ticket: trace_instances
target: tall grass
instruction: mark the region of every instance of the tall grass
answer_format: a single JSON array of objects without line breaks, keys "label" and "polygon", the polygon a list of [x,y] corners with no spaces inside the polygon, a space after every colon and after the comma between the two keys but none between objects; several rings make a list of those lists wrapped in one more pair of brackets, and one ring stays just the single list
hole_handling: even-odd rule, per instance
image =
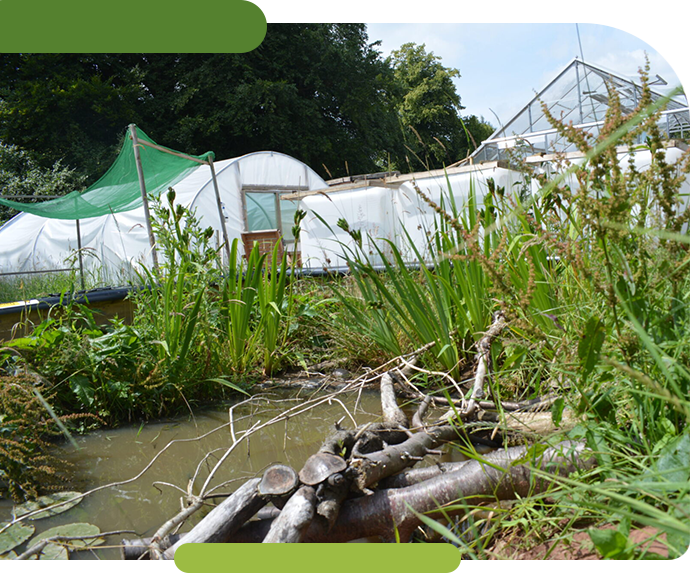
[{"label": "tall grass", "polygon": [[[391,241],[385,241],[390,257],[372,240],[377,258],[382,261],[382,270],[376,270],[368,254],[360,247],[351,248],[347,254],[348,264],[357,288],[354,296],[341,289],[334,290],[359,331],[377,343],[389,354],[401,354],[405,348],[422,346],[434,342],[433,353],[438,366],[458,380],[471,358],[473,345],[487,328],[493,311],[500,308],[514,318],[513,328],[528,335],[538,328],[540,333],[551,334],[555,329],[560,311],[556,302],[554,268],[545,245],[539,236],[538,223],[524,212],[511,226],[497,226],[497,222],[515,206],[503,191],[491,183],[480,208],[475,185],[471,182],[466,204],[458,208],[451,189],[442,201],[451,208],[447,211],[417,189],[423,199],[438,215],[424,251],[405,230],[400,238],[403,249]],[[414,261],[404,258],[401,251],[412,254]],[[340,225],[353,235],[346,222]]]},{"label": "tall grass", "polygon": [[81,289],[81,283],[77,272],[73,271],[20,275],[12,276],[0,276],[0,303],[6,303],[27,300],[54,295],[69,294]]},{"label": "tall grass", "polygon": [[[589,474],[561,478],[549,477],[536,468],[532,472],[558,485],[546,495],[519,501],[510,512],[499,510],[470,544],[465,542],[461,549],[469,557],[485,556],[492,537],[503,538],[528,550],[531,539],[546,536],[569,544],[577,524],[583,524],[600,556],[607,558],[644,558],[650,555],[631,542],[631,531],[646,526],[666,545],[670,558],[683,554],[690,543],[690,356],[690,241],[682,232],[690,218],[680,189],[690,169],[690,151],[674,165],[668,164],[657,124],[661,107],[652,103],[645,70],[641,72],[643,91],[637,111],[624,115],[613,89],[605,126],[597,139],[550,116],[545,105],[543,110],[555,128],[577,146],[587,159],[581,166],[568,165],[563,157],[564,175],[541,175],[525,165],[526,181],[531,182],[531,194],[523,200],[514,199],[511,209],[499,208],[494,223],[483,226],[483,248],[495,232],[490,252],[477,247],[460,252],[464,260],[478,261],[493,300],[511,315],[511,329],[496,360],[495,386],[506,385],[506,363],[524,372],[527,362],[541,364],[550,389],[557,390],[580,421],[566,436],[585,440],[599,463]],[[643,172],[631,161],[626,165],[620,163],[620,144],[631,154],[647,151],[652,161]],[[439,209],[439,215],[461,236],[468,230],[471,212],[459,217]],[[510,363],[517,347],[525,359]],[[443,245],[447,253],[458,247],[448,240]],[[646,143],[641,147],[636,141],[644,133]],[[494,202],[496,189],[487,195]],[[524,377],[537,391],[532,378]]]}]

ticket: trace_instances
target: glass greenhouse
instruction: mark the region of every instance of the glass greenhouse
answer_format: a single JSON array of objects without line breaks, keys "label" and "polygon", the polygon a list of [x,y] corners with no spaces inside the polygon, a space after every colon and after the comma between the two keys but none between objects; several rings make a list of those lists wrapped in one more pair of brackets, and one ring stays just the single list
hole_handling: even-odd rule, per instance
[{"label": "glass greenhouse", "polygon": [[[631,113],[638,104],[642,91],[641,86],[612,72],[575,59],[543,89],[510,121],[499,129],[471,155],[473,163],[510,159],[508,150],[520,146],[527,147],[530,155],[575,151],[574,146],[561,138],[550,125],[542,109],[542,104],[546,105],[552,116],[586,129],[596,136],[604,122],[609,100],[609,89],[615,90],[620,98],[623,114]],[[661,117],[661,128],[669,139],[687,139],[690,135],[690,116],[687,103],[674,98],[669,101]],[[649,85],[666,85],[665,81],[657,75]],[[665,96],[653,90],[652,97],[656,101]]]}]

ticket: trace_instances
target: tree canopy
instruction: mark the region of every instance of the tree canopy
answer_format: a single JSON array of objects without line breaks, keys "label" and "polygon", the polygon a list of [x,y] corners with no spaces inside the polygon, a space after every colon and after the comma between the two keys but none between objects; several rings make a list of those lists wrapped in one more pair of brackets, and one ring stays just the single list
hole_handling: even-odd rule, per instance
[{"label": "tree canopy", "polygon": [[407,154],[406,162],[410,161],[415,169],[439,167],[451,164],[466,157],[480,142],[491,134],[492,128],[474,116],[462,118],[460,112],[464,107],[452,81],[461,74],[457,69],[444,67],[439,57],[425,50],[425,45],[406,43],[392,53],[387,62],[393,71],[396,88],[394,101]]},{"label": "tree canopy", "polygon": [[74,169],[92,182],[105,172],[117,153],[127,125],[134,122],[159,143],[194,154],[212,150],[220,159],[262,150],[276,150],[299,158],[326,178],[388,169],[421,170],[422,164],[411,158],[418,157],[429,167],[439,167],[463,159],[472,148],[470,132],[478,144],[491,130],[477,117],[460,118],[460,99],[452,81],[459,71],[441,66],[440,59],[419,46],[407,43],[385,60],[369,38],[364,24],[271,24],[261,46],[245,54],[0,54],[0,142],[27,151],[38,166],[50,170],[58,159],[63,167]]}]

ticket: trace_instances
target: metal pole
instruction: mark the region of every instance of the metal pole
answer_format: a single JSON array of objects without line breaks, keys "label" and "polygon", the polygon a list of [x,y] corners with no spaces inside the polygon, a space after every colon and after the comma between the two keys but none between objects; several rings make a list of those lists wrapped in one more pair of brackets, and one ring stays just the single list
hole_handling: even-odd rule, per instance
[{"label": "metal pole", "polygon": [[138,136],[137,137],[135,124],[129,124],[130,134],[133,144],[133,148],[137,169],[144,210],[147,231],[151,248],[154,269],[159,270],[155,238],[151,224],[151,220],[143,170],[140,157]]},{"label": "metal pole", "polygon": [[581,90],[578,63],[575,67],[576,75],[576,79],[578,99],[578,104],[580,116],[580,124],[584,123],[584,119],[582,103],[582,97]]},{"label": "metal pole", "polygon": [[85,286],[84,271],[82,253],[82,246],[80,228],[80,223],[79,219],[76,219],[76,225],[78,245],[78,253],[81,281],[82,290],[84,291],[86,290]]},{"label": "metal pole", "polygon": [[221,199],[213,162],[213,161],[210,157],[208,161],[211,171],[217,206],[221,224],[228,264],[228,266],[236,264],[236,261],[230,261],[231,254],[230,251],[229,239],[225,219],[223,212]]}]

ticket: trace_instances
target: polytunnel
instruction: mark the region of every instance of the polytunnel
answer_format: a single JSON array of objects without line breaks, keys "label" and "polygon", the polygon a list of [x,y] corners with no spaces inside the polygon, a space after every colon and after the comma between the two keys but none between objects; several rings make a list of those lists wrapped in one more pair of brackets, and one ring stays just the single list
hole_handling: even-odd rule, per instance
[{"label": "polytunnel", "polygon": [[[25,210],[0,227],[0,275],[77,269],[77,254],[81,252],[84,269],[90,284],[116,285],[127,284],[141,265],[152,266],[152,250],[147,229],[147,219],[139,188],[138,175],[126,140],[120,157],[102,179],[84,192],[74,192],[53,201],[23,205],[8,200],[2,203]],[[269,151],[258,152],[213,163],[219,196],[217,201],[208,155],[195,157],[199,162],[184,160],[169,168],[162,168],[160,161],[168,161],[169,153],[163,160],[154,154],[162,146],[141,146],[143,170],[146,174],[146,187],[149,195],[159,195],[172,186],[176,193],[176,203],[194,210],[203,227],[213,227],[218,248],[223,246],[223,225],[229,240],[240,239],[245,232],[268,229],[279,231],[289,244],[294,208],[279,199],[282,194],[308,191],[326,187],[326,183],[305,164],[285,154]],[[138,129],[139,139],[153,143],[142,132]],[[183,159],[191,157],[179,154]]]}]

